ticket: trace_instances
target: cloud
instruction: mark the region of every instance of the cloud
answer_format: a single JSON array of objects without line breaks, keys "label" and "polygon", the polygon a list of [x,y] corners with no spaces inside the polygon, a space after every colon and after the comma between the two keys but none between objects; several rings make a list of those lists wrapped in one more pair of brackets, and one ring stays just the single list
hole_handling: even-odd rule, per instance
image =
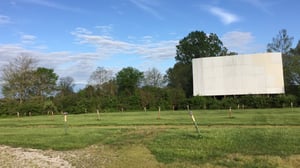
[{"label": "cloud", "polygon": [[178,42],[177,40],[161,41],[157,42],[153,42],[153,36],[144,36],[141,41],[137,43],[118,40],[113,39],[111,36],[101,35],[87,34],[81,31],[82,27],[81,29],[77,29],[70,33],[76,37],[76,41],[80,44],[86,44],[94,46],[96,50],[101,55],[105,57],[110,56],[116,54],[133,54],[138,55],[144,58],[153,59],[159,59],[172,58],[175,56],[176,46]]},{"label": "cloud", "polygon": [[[78,43],[76,44],[82,46],[90,45],[96,50],[88,52],[82,52],[76,53],[68,51],[52,52],[48,52],[30,47],[27,50],[28,46],[23,44],[33,42],[38,38],[34,36],[26,34],[21,34],[21,44],[0,44],[0,67],[1,67],[11,61],[16,57],[22,55],[28,55],[38,60],[38,65],[42,67],[50,68],[61,77],[70,76],[74,78],[76,84],[86,84],[89,77],[94,70],[100,65],[115,69],[115,73],[126,66],[135,66],[144,69],[151,68],[151,66],[155,66],[159,69],[164,70],[163,66],[167,66],[165,62],[170,62],[170,60],[174,60],[176,50],[177,40],[156,41],[152,36],[145,36],[135,41],[128,42],[120,40],[117,40],[110,36],[93,34],[90,30],[80,27],[82,28],[77,28],[71,33],[75,38]],[[146,39],[151,39],[148,41],[143,41]]]},{"label": "cloud", "polygon": [[79,13],[85,12],[82,9],[74,7],[68,6],[58,3],[52,2],[54,1],[44,0],[22,0],[22,2],[28,3],[36,5],[38,5],[50,8],[66,11],[77,12],[81,12]]},{"label": "cloud", "polygon": [[8,24],[13,22],[11,20],[10,17],[4,15],[0,15],[0,25],[3,24]]},{"label": "cloud", "polygon": [[15,58],[21,55],[29,56],[38,60],[38,66],[54,69],[57,74],[61,77],[70,76],[74,78],[76,83],[83,83],[87,81],[88,76],[92,71],[94,67],[94,63],[93,63],[95,59],[88,59],[85,57],[81,57],[80,54],[77,54],[65,51],[57,52],[52,52],[46,53],[33,50],[28,50],[17,44],[8,44],[4,45],[0,45],[0,67],[3,67],[3,65],[6,65]]},{"label": "cloud", "polygon": [[31,35],[27,34],[22,34],[21,37],[21,43],[26,44],[34,44],[36,39],[37,39],[36,36]]},{"label": "cloud", "polygon": [[252,34],[251,32],[232,31],[224,34],[221,38],[221,39],[226,47],[231,51],[237,52],[240,54],[250,53],[263,52],[263,46],[259,45],[260,44],[255,44],[255,38]]},{"label": "cloud", "polygon": [[236,15],[228,12],[221,8],[217,7],[209,7],[209,11],[214,15],[220,18],[223,23],[227,25],[235,22],[239,21],[239,17]]},{"label": "cloud", "polygon": [[82,34],[91,34],[93,33],[85,28],[81,27],[77,27],[74,32],[71,32],[71,34],[75,33]]},{"label": "cloud", "polygon": [[161,41],[156,43],[152,43],[138,46],[135,47],[137,48],[136,53],[142,55],[144,59],[145,58],[153,60],[161,60],[165,59],[174,58],[176,54],[176,46],[178,43],[178,41],[176,40],[171,40],[167,41]]},{"label": "cloud", "polygon": [[148,13],[161,20],[163,19],[163,18],[155,8],[159,7],[159,3],[158,5],[157,1],[151,0],[152,1],[144,0],[130,0],[130,2],[131,2],[136,6],[147,13]]},{"label": "cloud", "polygon": [[111,35],[109,34],[111,33],[113,29],[113,25],[104,25],[100,26],[96,26],[95,28],[99,30],[100,30],[101,34],[107,35]]}]

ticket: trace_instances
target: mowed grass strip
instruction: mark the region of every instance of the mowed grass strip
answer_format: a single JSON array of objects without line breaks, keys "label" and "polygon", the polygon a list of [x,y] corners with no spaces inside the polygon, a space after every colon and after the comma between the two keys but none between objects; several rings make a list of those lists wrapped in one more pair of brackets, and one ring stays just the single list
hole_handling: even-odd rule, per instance
[{"label": "mowed grass strip", "polygon": [[283,157],[300,153],[300,132],[298,128],[213,128],[207,129],[202,129],[201,136],[192,133],[185,130],[170,130],[162,134],[160,134],[152,141],[148,144],[150,149],[159,161],[166,163],[188,161],[196,164],[217,160],[229,154],[234,154],[238,153],[244,155],[264,155],[279,156]]},{"label": "mowed grass strip", "polygon": [[[68,115],[67,128],[62,115],[48,116],[37,116],[16,118],[16,117],[0,119],[0,144],[8,145],[16,147],[24,147],[42,149],[67,150],[83,148],[95,144],[102,144],[118,150],[133,145],[139,145],[146,146],[159,162],[166,164],[179,163],[183,162],[188,165],[196,165],[209,163],[213,165],[235,167],[245,167],[246,163],[238,163],[238,159],[250,156],[255,159],[249,163],[249,167],[277,167],[273,163],[265,165],[265,160],[255,156],[271,156],[286,157],[300,154],[300,109],[284,109],[232,110],[232,118],[228,117],[228,110],[194,110],[193,113],[200,127],[200,135],[197,134],[190,117],[187,111],[162,111],[158,120],[156,111],[142,112],[134,112],[100,113],[100,120],[97,120],[97,113],[92,113],[77,115]],[[233,161],[228,161],[230,157],[234,157]]]},{"label": "mowed grass strip", "polygon": [[84,128],[79,127],[71,128],[69,127],[66,135],[64,128],[35,128],[29,127],[31,128],[6,128],[0,132],[0,144],[8,145],[15,147],[22,147],[40,149],[66,150],[82,148],[101,142],[105,142],[107,138],[115,137],[117,135],[119,136],[122,131],[125,132],[127,131],[124,129],[114,129]]},{"label": "mowed grass strip", "polygon": [[[265,125],[278,126],[276,125],[289,126],[300,126],[300,108],[286,108],[282,109],[260,109],[232,110],[232,117],[228,117],[228,110],[192,110],[198,124],[203,126],[224,125],[244,125],[248,126]],[[158,115],[158,111],[150,111],[146,112],[124,112],[104,113],[100,113],[100,121],[96,113],[91,113],[75,115],[68,115],[68,125],[75,127],[76,126],[123,126],[156,125],[191,125],[191,119],[187,111],[161,111],[160,115],[160,119],[157,119]],[[22,117],[0,118],[0,127],[38,127],[36,126],[45,127],[60,127],[64,124],[63,121],[64,120],[63,115],[48,116],[44,115],[42,116]]]}]

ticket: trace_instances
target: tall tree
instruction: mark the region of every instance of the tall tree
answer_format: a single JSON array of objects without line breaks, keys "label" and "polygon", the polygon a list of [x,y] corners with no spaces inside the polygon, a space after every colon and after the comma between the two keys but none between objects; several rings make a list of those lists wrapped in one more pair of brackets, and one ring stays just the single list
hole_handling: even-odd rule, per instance
[{"label": "tall tree", "polygon": [[299,40],[295,48],[290,50],[291,55],[294,56],[300,56],[300,40]]},{"label": "tall tree", "polygon": [[169,68],[167,71],[167,77],[169,81],[168,86],[173,88],[177,88],[181,90],[184,90],[187,97],[190,97],[193,93],[193,86],[192,75],[192,71],[191,64],[184,64],[180,62],[179,62],[175,64],[173,68]]},{"label": "tall tree", "polygon": [[133,95],[133,94],[138,86],[139,86],[143,78],[143,73],[136,69],[132,67],[126,67],[128,68],[123,68],[122,70],[118,72],[116,76],[116,80],[118,87],[119,94],[120,93],[124,93],[127,95]]},{"label": "tall tree", "polygon": [[97,68],[91,75],[89,79],[89,84],[93,86],[101,87],[103,84],[108,82],[113,79],[113,72],[110,70],[108,70],[103,67],[97,67]]},{"label": "tall tree", "polygon": [[64,96],[69,95],[73,93],[74,93],[73,89],[75,85],[74,83],[74,79],[72,77],[68,76],[66,77],[61,77],[59,80],[58,85],[59,95]]},{"label": "tall tree", "polygon": [[35,91],[37,96],[41,97],[42,100],[44,98],[42,97],[48,96],[54,93],[55,90],[56,92],[56,83],[58,79],[58,75],[56,73],[55,74],[53,69],[48,69],[43,67],[39,67],[35,72]]},{"label": "tall tree", "polygon": [[177,44],[176,56],[175,58],[177,62],[174,67],[168,70],[167,75],[168,80],[169,84],[167,85],[177,88],[183,89],[188,97],[192,96],[193,85],[192,74],[192,59],[196,58],[216,56],[224,55],[228,55],[228,51],[226,47],[224,47],[222,42],[215,33],[210,33],[209,35],[202,31],[195,31],[190,33],[185,37],[181,40],[180,40],[178,46]]},{"label": "tall tree", "polygon": [[299,40],[295,48],[292,48],[289,53],[289,67],[290,65],[289,69],[291,73],[291,81],[290,83],[299,87],[300,83],[300,40]]},{"label": "tall tree", "polygon": [[3,95],[8,98],[18,99],[20,103],[29,98],[32,94],[32,92],[34,84],[34,69],[35,71],[37,61],[34,59],[28,56],[24,55],[20,55],[6,65],[2,68],[2,82],[3,80],[2,91]]},{"label": "tall tree", "polygon": [[212,33],[211,32],[208,36],[205,32],[201,31],[195,31],[190,33],[185,37],[181,40],[179,41],[179,45],[176,46],[177,50],[176,51],[176,56],[175,58],[177,62],[180,62],[184,64],[191,64],[193,58],[209,57],[214,56],[226,55],[227,51],[227,50],[223,45],[222,41],[220,40],[216,34]]},{"label": "tall tree", "polygon": [[299,50],[299,48],[292,49],[292,43],[294,38],[289,36],[286,29],[283,29],[279,31],[279,33],[275,36],[277,37],[272,38],[272,42],[267,44],[267,52],[280,52],[282,53],[283,67],[284,79],[285,89],[287,93],[289,93],[294,94],[295,90],[299,84],[300,80],[300,74],[298,68],[300,64],[299,56],[295,56],[294,54],[297,54],[297,50]]},{"label": "tall tree", "polygon": [[281,29],[283,30],[280,30],[277,36],[273,38],[272,37],[272,42],[267,44],[267,52],[281,52],[284,56],[287,55],[291,48],[292,47],[293,37],[291,37],[287,34],[287,30],[285,29]]},{"label": "tall tree", "polygon": [[145,86],[160,87],[164,87],[162,86],[166,83],[165,82],[163,75],[159,72],[159,70],[155,68],[151,68],[153,69],[150,69],[144,72],[144,76],[143,85]]}]

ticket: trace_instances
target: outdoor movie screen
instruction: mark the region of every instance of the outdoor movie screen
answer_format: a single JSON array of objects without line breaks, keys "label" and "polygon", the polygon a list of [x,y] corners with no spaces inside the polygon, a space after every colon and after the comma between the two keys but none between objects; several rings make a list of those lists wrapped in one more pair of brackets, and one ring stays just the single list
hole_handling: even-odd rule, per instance
[{"label": "outdoor movie screen", "polygon": [[281,53],[263,53],[259,54],[242,55],[228,56],[223,56],[199,58],[193,59],[192,63],[193,67],[193,92],[194,96],[209,96],[232,95],[262,94],[280,94],[284,93],[284,85],[282,61]]}]

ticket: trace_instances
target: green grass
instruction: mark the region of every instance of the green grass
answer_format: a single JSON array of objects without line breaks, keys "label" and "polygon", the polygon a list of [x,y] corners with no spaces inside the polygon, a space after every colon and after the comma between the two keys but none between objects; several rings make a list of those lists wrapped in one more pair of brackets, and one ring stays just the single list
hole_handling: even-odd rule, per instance
[{"label": "green grass", "polygon": [[[13,117],[0,119],[0,144],[8,145],[16,147],[25,147],[42,149],[66,150],[83,148],[95,144],[107,145],[117,150],[133,144],[137,144],[146,146],[159,162],[166,164],[177,163],[184,163],[188,165],[196,165],[208,163],[215,165],[229,167],[276,167],[276,163],[271,162],[267,159],[259,157],[264,155],[271,156],[287,157],[300,154],[300,108],[290,109],[270,109],[232,110],[232,118],[228,118],[228,110],[195,110],[193,112],[200,128],[201,135],[197,135],[190,117],[187,111],[162,111],[159,119],[157,119],[157,112],[135,112],[101,113],[101,120],[97,120],[97,113],[92,113],[77,115],[68,115],[68,126],[66,131],[62,115],[23,117],[19,118]],[[251,156],[252,160],[244,159],[245,156]],[[230,158],[237,153],[238,157]]]},{"label": "green grass", "polygon": [[230,153],[238,153],[246,155],[264,155],[283,156],[287,156],[300,153],[300,133],[299,128],[214,128],[206,129],[208,128],[202,130],[201,136],[182,130],[171,130],[157,136],[153,141],[149,143],[149,147],[156,156],[159,161],[168,163],[176,161],[187,161],[197,163],[212,161],[225,156]]},{"label": "green grass", "polygon": [[[216,125],[270,125],[274,126],[279,125],[286,125],[291,126],[296,125],[300,126],[300,118],[299,120],[300,110],[299,108],[293,109],[261,109],[239,110],[232,110],[232,118],[228,118],[228,110],[195,110],[193,113],[199,125],[205,126]],[[191,119],[187,111],[162,111],[160,119],[158,120],[156,111],[151,111],[147,112],[129,112],[107,113],[101,113],[98,121],[96,113],[92,113],[77,115],[68,115],[68,124],[71,126],[131,126],[154,125],[191,125]],[[55,115],[53,119],[51,116],[42,116],[15,118],[6,118],[0,119],[0,127],[34,127],[38,126],[51,127],[61,127],[63,124],[63,115]]]}]

